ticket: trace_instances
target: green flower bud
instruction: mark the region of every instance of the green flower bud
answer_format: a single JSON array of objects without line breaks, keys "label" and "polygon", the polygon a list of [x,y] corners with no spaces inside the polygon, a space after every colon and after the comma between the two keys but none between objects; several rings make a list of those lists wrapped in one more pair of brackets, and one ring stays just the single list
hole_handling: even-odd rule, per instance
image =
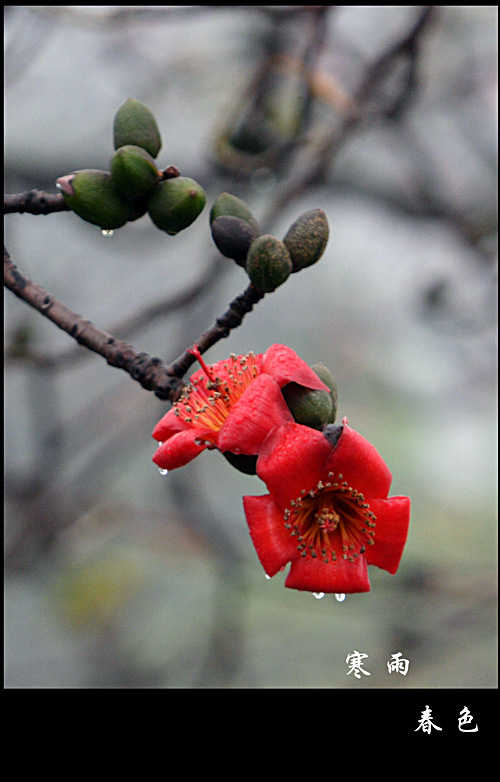
[{"label": "green flower bud", "polygon": [[248,252],[246,263],[246,270],[253,285],[259,290],[265,292],[273,291],[287,280],[292,271],[292,264],[289,253],[283,242],[270,235],[261,235],[252,243]]},{"label": "green flower bud", "polygon": [[198,216],[204,208],[206,201],[206,194],[202,187],[193,179],[179,176],[159,182],[148,199],[148,211],[151,218],[157,227],[165,231],[170,235],[174,235],[189,226]]},{"label": "green flower bud", "polygon": [[218,196],[211,209],[210,214],[210,223],[212,224],[214,220],[222,216],[231,216],[240,218],[246,222],[256,231],[258,236],[260,233],[260,228],[250,209],[242,199],[228,193],[224,192]]},{"label": "green flower bud", "polygon": [[232,216],[222,216],[215,219],[211,225],[212,237],[218,249],[223,255],[236,261],[239,265],[244,267],[248,251],[252,243],[259,235],[258,231],[246,222],[240,218]]},{"label": "green flower bud", "polygon": [[70,209],[83,219],[106,230],[116,229],[122,226],[129,220],[132,213],[132,206],[122,198],[115,185],[109,172],[97,170],[81,170],[59,178],[56,183]]},{"label": "green flower bud", "polygon": [[322,363],[311,365],[311,368],[320,379],[327,385],[330,390],[331,408],[331,413],[327,421],[328,424],[333,424],[336,418],[338,407],[338,394],[337,385],[330,370]]},{"label": "green flower bud", "polygon": [[113,180],[120,193],[128,200],[134,200],[148,194],[158,182],[160,178],[160,174],[151,155],[141,147],[130,145],[125,145],[117,150],[112,158],[110,167]]},{"label": "green flower bud", "polygon": [[320,209],[313,209],[303,214],[294,221],[283,240],[289,251],[291,258],[294,272],[312,265],[318,261],[324,252],[329,236],[329,226],[325,213]]},{"label": "green flower bud", "polygon": [[128,145],[138,146],[146,150],[152,157],[156,158],[162,146],[161,135],[155,118],[149,109],[141,102],[135,99],[129,98],[118,108],[114,118],[114,145],[115,149]]},{"label": "green flower bud", "polygon": [[321,430],[329,421],[332,410],[332,404],[330,394],[326,391],[309,389],[292,381],[282,388],[282,393],[286,403],[295,421],[300,424],[316,429]]}]

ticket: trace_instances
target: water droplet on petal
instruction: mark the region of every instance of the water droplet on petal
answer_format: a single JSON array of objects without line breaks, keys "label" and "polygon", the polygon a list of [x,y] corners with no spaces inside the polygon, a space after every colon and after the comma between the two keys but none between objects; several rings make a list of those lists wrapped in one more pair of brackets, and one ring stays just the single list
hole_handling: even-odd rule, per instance
[{"label": "water droplet on petal", "polygon": [[168,469],[165,469],[159,468],[159,473],[163,476],[168,474]]},{"label": "water droplet on petal", "polygon": [[338,602],[342,602],[345,600],[346,596],[346,594],[342,593],[337,593],[336,592],[335,597]]},{"label": "water droplet on petal", "polygon": [[112,236],[114,232],[113,229],[102,229],[101,232],[102,236],[107,237],[108,237]]},{"label": "water droplet on petal", "polygon": [[272,578],[267,574],[265,574],[265,578],[269,580]]},{"label": "water droplet on petal", "polygon": [[321,592],[314,592],[313,594],[316,599],[321,599],[324,597],[325,593]]}]

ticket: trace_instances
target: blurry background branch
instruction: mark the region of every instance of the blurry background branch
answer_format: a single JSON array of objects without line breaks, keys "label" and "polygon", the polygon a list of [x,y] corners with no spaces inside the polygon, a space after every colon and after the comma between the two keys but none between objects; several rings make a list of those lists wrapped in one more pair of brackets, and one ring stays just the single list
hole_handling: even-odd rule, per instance
[{"label": "blurry background branch", "polygon": [[[491,687],[496,685],[495,605],[496,453],[497,49],[496,8],[481,6],[106,7],[14,6],[6,8],[6,188],[23,196],[35,187],[49,194],[57,177],[74,168],[108,165],[110,142],[106,119],[128,94],[136,95],[154,110],[164,128],[167,156],[206,187],[210,202],[222,191],[234,192],[250,204],[265,231],[279,235],[301,209],[324,208],[331,223],[331,240],[319,269],[286,285],[276,306],[272,296],[231,337],[231,350],[266,349],[272,340],[288,342],[307,360],[322,360],[336,372],[344,414],[379,447],[393,470],[395,491],[411,495],[416,509],[404,564],[396,580],[375,576],[373,593],[341,604],[311,600],[263,579],[242,520],[241,494],[261,492],[262,486],[235,472],[216,451],[163,479],[151,463],[151,432],[165,405],[96,361],[76,361],[91,351],[66,348],[67,337],[32,309],[6,296],[6,619],[7,686],[300,686],[350,687],[342,662],[350,645],[381,661],[398,648],[411,660],[411,678],[398,682],[372,667],[369,686]],[[38,221],[13,213],[6,221],[6,244],[25,272],[122,339],[131,334],[152,355],[182,355],[241,289],[241,271],[214,254],[206,221],[169,243],[142,220],[108,240],[73,216]],[[54,582],[58,582],[58,621],[54,621]],[[26,124],[26,105],[37,122]]]},{"label": "blurry background branch", "polygon": [[393,42],[368,65],[359,83],[350,94],[338,89],[333,82],[325,89],[321,81],[310,76],[309,87],[312,94],[317,88],[324,97],[333,100],[341,119],[339,124],[309,147],[309,159],[293,182],[288,181],[281,187],[281,195],[275,199],[274,208],[270,215],[271,220],[289,200],[296,197],[308,187],[324,182],[341,147],[364,125],[375,124],[382,119],[398,120],[414,98],[419,86],[418,75],[418,58],[420,50],[420,40],[431,18],[435,6],[420,8],[413,24],[400,40]]}]

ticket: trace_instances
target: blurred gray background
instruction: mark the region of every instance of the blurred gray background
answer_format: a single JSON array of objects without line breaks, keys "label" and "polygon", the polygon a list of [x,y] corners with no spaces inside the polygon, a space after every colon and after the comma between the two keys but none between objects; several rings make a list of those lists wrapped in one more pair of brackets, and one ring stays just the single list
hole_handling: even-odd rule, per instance
[{"label": "blurred gray background", "polygon": [[[207,362],[285,342],[309,363],[324,362],[334,372],[339,388],[339,414],[378,448],[394,474],[391,493],[410,495],[413,507],[409,538],[398,574],[370,568],[372,592],[348,597],[343,603],[284,588],[284,573],[267,581],[247,532],[241,495],[266,493],[261,480],[235,471],[217,452],[206,453],[185,467],[162,477],[151,460],[155,447],[150,431],[169,406],[83,348],[7,291],[5,295],[5,686],[9,688],[457,688],[497,687],[496,519],[497,485],[497,8],[493,6],[166,7],[6,6],[5,11],[5,193],[37,188],[55,193],[55,178],[80,168],[108,168],[111,152],[114,111],[129,96],[142,100],[155,114],[163,137],[160,165],[174,164],[205,187],[208,205],[191,228],[172,238],[157,230],[146,216],[106,237],[72,213],[5,216],[5,246],[22,271],[98,326],[169,363],[211,325],[248,283],[244,271],[215,252],[208,225],[208,209],[220,192],[229,191],[246,200],[266,231],[281,237],[300,213],[319,206],[327,213],[332,233],[323,259],[262,300],[231,335],[206,352]],[[355,650],[368,655],[361,682],[347,674],[346,656]],[[408,676],[387,673],[386,662],[397,651],[410,661]]]}]

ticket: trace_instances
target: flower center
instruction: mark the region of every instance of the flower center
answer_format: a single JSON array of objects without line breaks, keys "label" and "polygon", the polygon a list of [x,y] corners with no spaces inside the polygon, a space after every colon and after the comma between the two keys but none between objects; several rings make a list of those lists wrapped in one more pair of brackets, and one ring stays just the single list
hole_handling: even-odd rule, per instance
[{"label": "flower center", "polygon": [[232,408],[259,373],[258,367],[253,352],[239,356],[232,354],[227,362],[217,364],[217,374],[213,368],[205,364],[196,346],[189,351],[196,356],[205,373],[192,380],[189,386],[184,390],[180,398],[174,407],[175,414],[187,423],[196,428],[218,432],[225,422]]},{"label": "flower center", "polygon": [[374,543],[376,517],[363,495],[343,480],[343,475],[339,474],[334,481],[335,475],[330,472],[326,483],[320,481],[315,488],[309,491],[302,490],[300,497],[292,501],[289,508],[284,511],[285,526],[298,541],[298,549],[303,557],[309,555],[314,558],[321,557],[325,563],[335,562],[338,556],[348,561],[353,562],[366,551],[366,547]]}]

